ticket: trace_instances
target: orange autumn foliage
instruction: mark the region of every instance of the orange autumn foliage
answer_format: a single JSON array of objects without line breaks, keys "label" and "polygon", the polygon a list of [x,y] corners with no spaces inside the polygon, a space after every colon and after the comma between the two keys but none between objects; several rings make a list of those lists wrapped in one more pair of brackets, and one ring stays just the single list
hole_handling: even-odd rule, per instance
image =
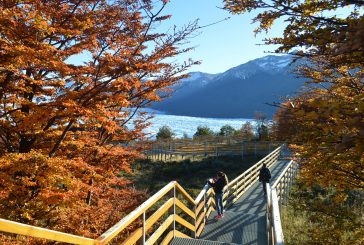
[{"label": "orange autumn foliage", "polygon": [[277,45],[276,53],[292,52],[295,59],[301,59],[300,67],[297,71],[298,75],[305,78],[308,85],[307,90],[281,104],[281,109],[277,112],[275,129],[279,140],[286,140],[295,144],[292,149],[302,160],[302,175],[306,183],[312,184],[318,184],[325,187],[330,186],[342,191],[356,189],[364,190],[364,176],[363,172],[364,154],[363,142],[364,136],[364,45],[364,19],[363,10],[364,2],[359,0],[329,0],[325,1],[295,0],[264,0],[260,1],[250,0],[243,1],[233,0],[224,0],[224,8],[235,14],[239,14],[257,10],[253,22],[258,23],[257,33],[270,30],[274,23],[279,20],[285,23],[284,30],[281,36],[266,39],[264,43]]},{"label": "orange autumn foliage", "polygon": [[117,176],[122,171],[130,171],[130,161],[141,156],[142,147],[139,142],[145,138],[143,131],[149,124],[149,116],[137,110],[154,101],[158,101],[169,94],[169,87],[185,76],[180,74],[196,62],[181,65],[171,62],[172,58],[191,49],[181,47],[198,26],[194,21],[181,29],[174,28],[170,33],[156,33],[154,26],[170,17],[161,15],[161,11],[169,1],[127,0],[108,1],[104,0],[58,0],[42,1],[38,0],[22,1],[5,0],[0,2],[0,201],[0,217],[20,222],[91,237],[97,236],[138,205],[146,198],[146,194],[132,188],[130,182]]}]

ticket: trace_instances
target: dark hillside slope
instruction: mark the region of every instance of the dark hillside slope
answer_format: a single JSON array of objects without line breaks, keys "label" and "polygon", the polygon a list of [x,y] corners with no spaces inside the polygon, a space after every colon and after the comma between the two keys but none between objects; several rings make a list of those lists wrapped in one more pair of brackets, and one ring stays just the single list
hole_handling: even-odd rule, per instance
[{"label": "dark hillside slope", "polygon": [[180,91],[177,90],[176,95],[171,97],[160,103],[154,104],[152,108],[163,111],[169,114],[202,117],[231,118],[253,118],[255,112],[259,111],[266,113],[268,117],[272,117],[277,108],[266,104],[281,101],[283,97],[291,95],[300,90],[303,84],[303,80],[297,78],[288,72],[295,66],[290,66],[290,56],[267,56],[233,68],[223,73],[214,76],[210,75],[208,82],[206,82],[206,77],[195,77],[185,82],[186,90],[182,86]]},{"label": "dark hillside slope", "polygon": [[265,104],[279,101],[282,97],[294,93],[301,84],[302,86],[302,80],[294,79],[292,75],[258,73],[247,79],[241,80],[233,77],[222,82],[218,82],[205,87],[203,90],[199,90],[176,100],[167,101],[157,109],[164,110],[171,114],[182,115],[207,117],[230,118],[253,118],[255,111],[265,112],[270,117],[273,115],[276,108]]}]

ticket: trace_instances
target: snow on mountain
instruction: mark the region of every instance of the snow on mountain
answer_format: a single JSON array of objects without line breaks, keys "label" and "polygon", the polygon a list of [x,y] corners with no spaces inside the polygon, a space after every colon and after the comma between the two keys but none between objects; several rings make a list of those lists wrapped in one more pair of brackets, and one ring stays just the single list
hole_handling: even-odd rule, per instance
[{"label": "snow on mountain", "polygon": [[286,55],[284,56],[276,56],[271,55],[252,61],[256,64],[261,68],[266,71],[268,71],[275,72],[286,68],[292,63],[292,59],[291,56]]},{"label": "snow on mountain", "polygon": [[180,82],[182,85],[183,86],[199,86],[197,87],[203,86],[207,84],[219,74],[212,74],[200,72],[192,72],[188,74],[191,76],[189,77],[180,81]]},{"label": "snow on mountain", "polygon": [[253,118],[256,111],[265,112],[270,118],[274,113],[277,108],[267,105],[279,101],[286,96],[293,94],[303,86],[303,80],[298,78],[290,72],[297,66],[297,63],[292,63],[292,55],[287,55],[277,56],[273,55],[269,55],[264,57],[253,60],[241,65],[232,68],[220,74],[208,74],[200,72],[193,72],[189,78],[182,80],[176,91],[171,97],[160,103],[153,104],[152,107],[158,110],[167,112],[169,114],[199,117],[238,118]]},{"label": "snow on mountain", "polygon": [[279,56],[273,55],[269,55],[264,57],[253,60],[230,69],[218,76],[219,79],[225,79],[228,77],[232,77],[240,79],[246,79],[259,72],[263,71],[269,73],[275,74],[280,72],[283,70],[290,70],[289,67],[292,62],[292,57],[289,55]]}]

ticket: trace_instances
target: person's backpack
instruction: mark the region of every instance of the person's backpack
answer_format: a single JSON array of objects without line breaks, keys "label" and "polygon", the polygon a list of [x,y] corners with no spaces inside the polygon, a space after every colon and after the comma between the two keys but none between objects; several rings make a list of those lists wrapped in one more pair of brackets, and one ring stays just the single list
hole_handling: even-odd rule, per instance
[{"label": "person's backpack", "polygon": [[262,168],[261,175],[261,180],[265,182],[268,182],[270,180],[271,176],[270,172],[268,168],[264,168],[263,170]]}]

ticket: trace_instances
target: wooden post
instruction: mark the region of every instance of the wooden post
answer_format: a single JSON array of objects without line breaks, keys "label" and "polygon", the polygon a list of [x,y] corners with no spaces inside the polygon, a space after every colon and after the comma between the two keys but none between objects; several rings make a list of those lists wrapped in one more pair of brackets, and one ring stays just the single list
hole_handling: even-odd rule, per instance
[{"label": "wooden post", "polygon": [[194,152],[195,144],[192,149],[192,161],[194,161]]},{"label": "wooden post", "polygon": [[143,229],[142,227],[143,232],[142,241],[143,245],[146,243],[146,225],[145,227],[146,215],[144,210],[143,214],[143,218],[142,216],[143,222]]},{"label": "wooden post", "polygon": [[170,154],[170,158],[169,159],[171,162],[172,156],[172,143],[170,143],[169,148],[170,153],[169,151]]},{"label": "wooden post", "polygon": [[204,155],[205,159],[207,155],[206,148],[206,142],[204,142]]},{"label": "wooden post", "polygon": [[267,218],[266,220],[267,224],[267,228],[268,244],[272,244],[272,233],[273,229],[272,228],[273,224],[272,223],[272,211],[271,194],[271,189],[269,183],[267,183],[266,196],[267,203],[266,204],[266,213]]},{"label": "wooden post", "polygon": [[218,147],[216,142],[216,158],[218,158]]},{"label": "wooden post", "polygon": [[205,225],[207,219],[206,215],[207,209],[206,204],[207,206],[206,199],[206,191],[204,194],[204,198],[203,196],[204,200],[203,198],[204,205],[204,209],[203,207],[204,211],[203,210],[204,213],[204,221],[203,221]]},{"label": "wooden post", "polygon": [[244,142],[242,142],[242,149],[241,154],[241,158],[244,159]]},{"label": "wooden post", "polygon": [[166,162],[167,160],[167,143],[164,148],[164,158]]},{"label": "wooden post", "polygon": [[176,186],[174,186],[173,191],[173,195],[174,199],[173,204],[173,237],[175,237],[176,225],[175,219],[176,217],[176,197],[177,199],[176,194]]}]

